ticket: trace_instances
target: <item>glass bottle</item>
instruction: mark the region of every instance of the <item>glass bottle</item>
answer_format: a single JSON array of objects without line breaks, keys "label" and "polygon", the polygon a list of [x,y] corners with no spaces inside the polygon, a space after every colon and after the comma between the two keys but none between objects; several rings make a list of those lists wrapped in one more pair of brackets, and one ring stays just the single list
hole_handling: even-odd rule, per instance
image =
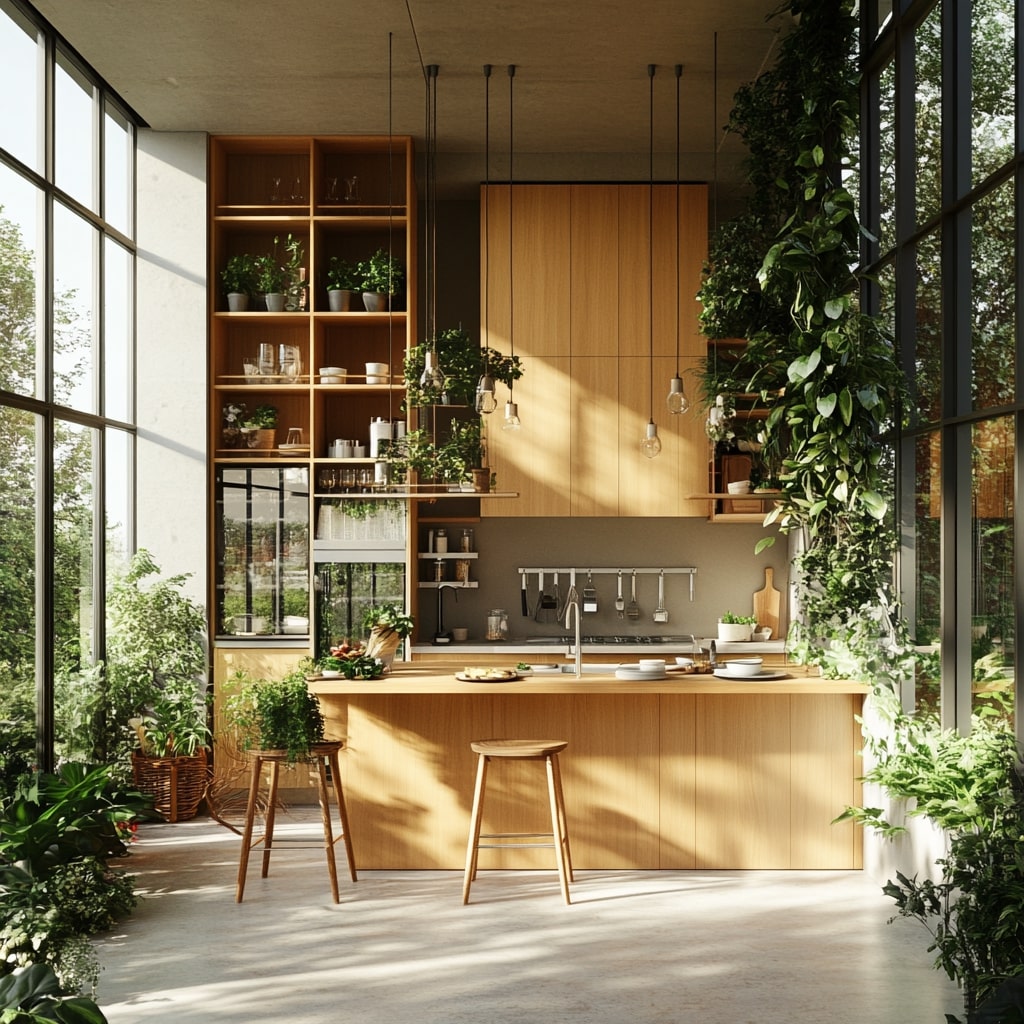
[{"label": "glass bottle", "polygon": [[444,554],[448,552],[448,540],[447,533],[445,528],[439,528],[435,535],[435,553]]},{"label": "glass bottle", "polygon": [[486,639],[490,641],[497,640],[508,640],[508,618],[506,610],[502,609],[491,609],[488,614],[487,618]]},{"label": "glass bottle", "polygon": [[463,528],[460,540],[460,551],[465,552],[473,552],[473,530],[470,528]]}]

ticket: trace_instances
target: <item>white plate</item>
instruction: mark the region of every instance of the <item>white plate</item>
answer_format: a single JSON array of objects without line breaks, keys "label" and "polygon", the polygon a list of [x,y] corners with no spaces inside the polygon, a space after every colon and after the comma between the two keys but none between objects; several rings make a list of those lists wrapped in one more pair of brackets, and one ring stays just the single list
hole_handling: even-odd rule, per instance
[{"label": "white plate", "polygon": [[668,678],[665,669],[651,670],[647,670],[636,667],[624,667],[616,670],[615,675],[617,679],[636,681],[650,681]]},{"label": "white plate", "polygon": [[720,678],[738,681],[764,681],[781,679],[787,676],[787,672],[777,671],[763,671],[754,675],[731,672],[727,669],[719,668],[714,669],[714,675]]}]

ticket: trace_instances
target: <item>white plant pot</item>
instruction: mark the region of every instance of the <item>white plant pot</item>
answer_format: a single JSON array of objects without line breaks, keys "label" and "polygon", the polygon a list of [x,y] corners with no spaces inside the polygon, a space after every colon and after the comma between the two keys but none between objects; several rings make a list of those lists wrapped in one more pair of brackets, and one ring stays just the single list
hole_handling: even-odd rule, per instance
[{"label": "white plant pot", "polygon": [[371,312],[383,312],[388,310],[388,304],[389,296],[381,293],[363,292],[363,299],[365,310]]},{"label": "white plant pot", "polygon": [[752,636],[753,626],[749,624],[726,623],[718,622],[718,640],[722,642],[743,642],[750,641]]},{"label": "white plant pot", "polygon": [[329,311],[336,312],[350,311],[352,307],[352,298],[354,294],[351,290],[333,289],[328,291]]},{"label": "white plant pot", "polygon": [[265,301],[268,312],[283,312],[285,307],[285,297],[283,293],[265,293]]},{"label": "white plant pot", "polygon": [[227,294],[227,304],[229,312],[243,312],[248,310],[249,296],[245,293],[232,292]]}]

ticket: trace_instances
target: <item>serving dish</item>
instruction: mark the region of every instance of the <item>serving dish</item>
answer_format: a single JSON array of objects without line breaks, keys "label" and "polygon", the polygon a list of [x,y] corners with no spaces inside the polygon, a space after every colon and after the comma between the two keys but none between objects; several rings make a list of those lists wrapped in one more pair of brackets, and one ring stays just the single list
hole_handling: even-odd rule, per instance
[{"label": "serving dish", "polygon": [[714,673],[715,677],[736,681],[765,681],[781,679],[787,677],[787,673],[782,671],[762,671],[755,674],[742,674],[730,671],[726,668],[715,668]]},{"label": "serving dish", "polygon": [[494,667],[468,667],[462,671],[455,673],[455,678],[461,681],[486,683],[516,681],[522,678],[517,670]]}]

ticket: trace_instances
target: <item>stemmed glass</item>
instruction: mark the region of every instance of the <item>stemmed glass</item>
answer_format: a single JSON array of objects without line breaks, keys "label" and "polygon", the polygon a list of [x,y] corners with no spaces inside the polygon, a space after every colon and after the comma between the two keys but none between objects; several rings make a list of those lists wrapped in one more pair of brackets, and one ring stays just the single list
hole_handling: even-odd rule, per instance
[{"label": "stemmed glass", "polygon": [[319,484],[322,490],[327,493],[332,493],[335,489],[337,485],[337,474],[335,468],[326,468],[319,471]]}]

